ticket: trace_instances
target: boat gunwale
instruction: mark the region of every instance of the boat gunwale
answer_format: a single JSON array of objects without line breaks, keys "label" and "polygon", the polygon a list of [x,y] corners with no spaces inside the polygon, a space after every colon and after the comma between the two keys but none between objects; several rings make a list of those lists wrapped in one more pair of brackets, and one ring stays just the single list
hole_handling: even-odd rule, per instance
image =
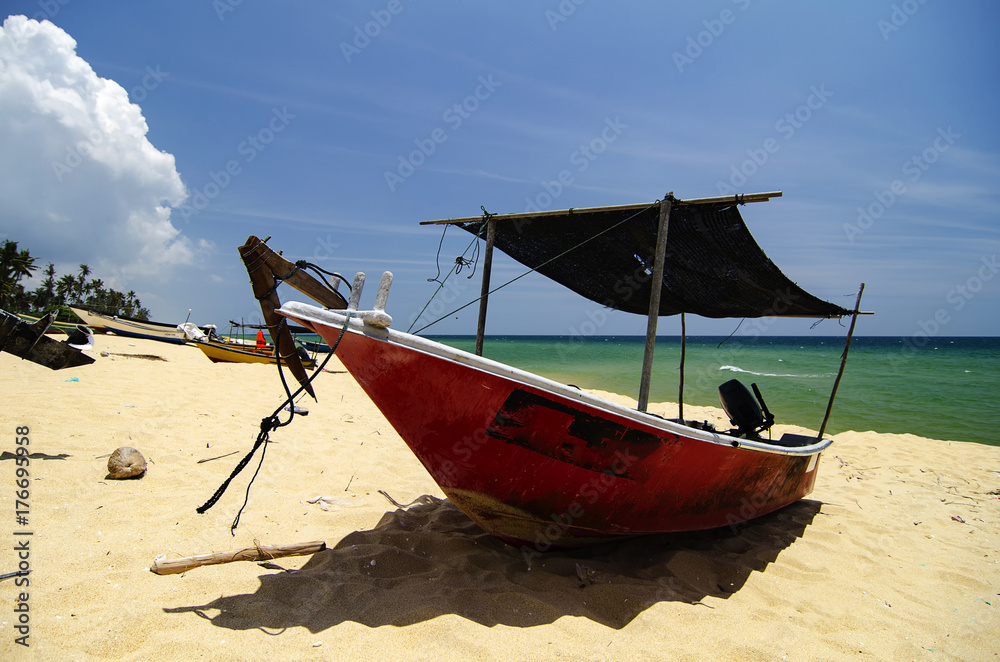
[{"label": "boat gunwale", "polygon": [[106,332],[123,337],[129,338],[144,339],[175,344],[186,344],[188,341],[185,336],[167,336],[158,331],[145,329],[140,331],[103,327]]},{"label": "boat gunwale", "polygon": [[186,344],[188,340],[186,333],[176,326],[172,327],[168,323],[154,322],[146,322],[102,314],[73,306],[69,306],[71,310],[93,328],[124,337],[145,339],[176,344]]},{"label": "boat gunwale", "polygon": [[[194,345],[201,349],[206,346],[220,350],[224,353],[231,353],[246,357],[261,359],[260,361],[251,362],[247,361],[228,361],[234,363],[259,363],[274,364],[273,346],[269,345],[271,353],[257,350],[255,346],[236,346],[231,343],[214,340],[190,340],[189,343]],[[303,359],[303,365],[308,369],[313,369],[318,367],[318,362],[311,358],[307,361]],[[207,357],[212,358],[208,353],[202,350]]]},{"label": "boat gunwale", "polygon": [[[89,326],[82,322],[70,322],[55,320],[49,326],[49,332],[55,332],[68,333],[75,330],[80,325]],[[20,317],[29,324],[34,324],[44,319],[45,315],[38,315],[27,313],[17,313],[16,315]]]},{"label": "boat gunwale", "polygon": [[[113,316],[73,306],[68,306],[71,310],[86,322],[86,317],[81,312],[100,321],[101,328],[108,329],[114,331],[114,327],[104,326],[108,322],[116,323],[124,326],[133,327],[149,331],[160,333],[176,333],[183,337],[185,333],[175,326],[168,323],[149,321],[145,321],[137,320],[125,317]],[[91,322],[89,326],[99,326],[98,322]]]},{"label": "boat gunwale", "polygon": [[764,440],[741,438],[691,427],[653,414],[621,405],[587,392],[530,372],[421,337],[387,328],[380,328],[367,324],[357,317],[348,315],[359,311],[340,311],[325,309],[306,303],[292,301],[283,303],[276,312],[294,319],[342,329],[346,319],[350,331],[436,357],[517,382],[626,419],[639,424],[691,439],[728,447],[780,455],[807,457],[816,455],[834,443],[830,438],[819,439],[811,445],[791,447],[770,443]]}]

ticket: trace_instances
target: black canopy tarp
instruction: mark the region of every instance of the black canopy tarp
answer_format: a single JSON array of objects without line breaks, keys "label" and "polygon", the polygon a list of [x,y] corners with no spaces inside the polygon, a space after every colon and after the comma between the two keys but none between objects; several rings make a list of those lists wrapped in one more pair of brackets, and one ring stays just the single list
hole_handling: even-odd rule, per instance
[{"label": "black canopy tarp", "polygon": [[[675,200],[670,213],[663,284],[659,314],[665,316],[686,312],[712,318],[781,316],[823,318],[847,315],[852,312],[809,294],[785,276],[756,244],[734,203],[710,204],[688,204]],[[591,300],[611,308],[644,315],[648,314],[660,204],[656,201],[647,206],[637,205],[496,216],[495,247],[527,266]],[[471,233],[485,237],[484,219],[454,223]]]}]

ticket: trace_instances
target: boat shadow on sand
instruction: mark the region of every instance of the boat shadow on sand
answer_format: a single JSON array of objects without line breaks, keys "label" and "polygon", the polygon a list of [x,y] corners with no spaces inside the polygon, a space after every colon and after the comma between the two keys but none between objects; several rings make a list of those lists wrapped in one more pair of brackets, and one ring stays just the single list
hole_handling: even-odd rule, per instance
[{"label": "boat shadow on sand", "polygon": [[707,597],[725,599],[742,588],[753,571],[761,572],[801,535],[820,510],[821,502],[804,500],[740,526],[695,533],[654,535],[585,549],[549,552],[532,557],[486,534],[451,502],[428,497],[425,504],[387,513],[374,529],[347,534],[335,547],[316,554],[299,570],[262,575],[256,593],[224,596],[203,605],[165,608],[165,613],[194,613],[220,627],[235,630],[261,629],[273,635],[289,627],[304,627],[315,634],[349,620],[372,628],[386,625],[405,626],[452,613],[485,626],[529,627],[551,623],[564,616],[581,616],[615,629],[623,628],[643,611],[660,602],[700,603]]}]

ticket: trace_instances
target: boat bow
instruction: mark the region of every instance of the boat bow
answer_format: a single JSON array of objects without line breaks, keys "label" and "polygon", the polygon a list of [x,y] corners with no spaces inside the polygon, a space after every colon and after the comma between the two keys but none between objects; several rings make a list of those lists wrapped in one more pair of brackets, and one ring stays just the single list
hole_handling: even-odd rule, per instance
[{"label": "boat bow", "polygon": [[300,385],[315,399],[315,394],[288,327],[275,312],[281,305],[276,291],[279,283],[285,282],[329,308],[346,308],[347,304],[342,295],[336,291],[336,283],[332,287],[325,287],[300,270],[306,263],[292,263],[268,247],[265,241],[251,235],[238,250],[250,277],[254,295],[258,301],[277,356],[286,364]]}]

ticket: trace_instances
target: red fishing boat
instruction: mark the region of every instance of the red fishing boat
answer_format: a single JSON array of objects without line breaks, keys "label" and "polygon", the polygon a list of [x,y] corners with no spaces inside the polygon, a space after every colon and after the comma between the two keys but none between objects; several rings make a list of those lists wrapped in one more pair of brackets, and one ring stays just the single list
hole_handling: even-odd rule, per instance
[{"label": "red fishing boat", "polygon": [[[646,411],[657,317],[690,312],[716,317],[771,316],[852,317],[848,346],[857,312],[815,298],[787,279],[756,246],[736,205],[779,195],[773,194],[681,201],[670,196],[648,204],[528,214],[494,215],[445,221],[486,239],[478,348],[482,347],[491,255],[494,245],[531,268],[608,307],[647,314],[649,333],[636,410],[528,372],[391,328],[392,319],[385,310],[392,274],[384,274],[373,309],[358,310],[365,275],[359,273],[348,301],[315,283],[305,287],[308,277],[253,236],[240,250],[273,336],[280,345],[284,334],[279,314],[321,335],[451,501],[490,533],[529,552],[591,544],[619,537],[713,528],[742,522],[792,504],[813,490],[821,454],[833,441],[819,435],[784,434],[773,440],[768,433],[774,418],[760,400],[735,380],[721,386],[720,397],[734,427],[724,431],[679,417],[669,420]],[[279,308],[274,286],[285,280],[316,298],[323,306],[289,301]]]}]

